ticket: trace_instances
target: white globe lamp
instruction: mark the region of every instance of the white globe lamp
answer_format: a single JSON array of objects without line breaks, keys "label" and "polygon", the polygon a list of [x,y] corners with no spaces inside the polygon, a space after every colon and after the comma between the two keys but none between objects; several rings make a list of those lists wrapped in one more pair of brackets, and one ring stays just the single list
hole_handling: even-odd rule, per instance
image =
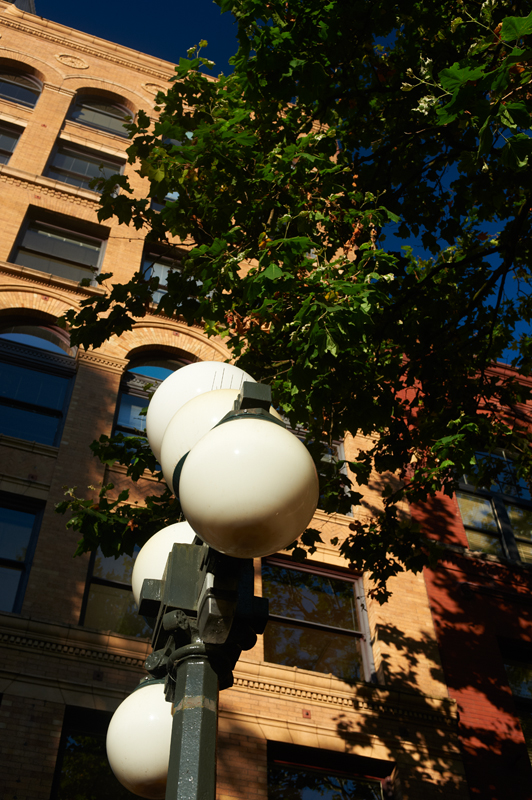
[{"label": "white globe lamp", "polygon": [[236,366],[219,362],[205,361],[188,365],[176,371],[163,381],[152,397],[148,409],[146,420],[146,433],[150,446],[158,461],[160,460],[163,436],[170,421],[176,412],[186,403],[193,398],[207,392],[220,389],[232,389],[239,392],[244,381],[255,382],[253,378]]},{"label": "white globe lamp", "polygon": [[302,534],[315,512],[319,497],[318,476],[311,456],[300,440],[285,428],[270,421],[251,417],[234,419],[223,423],[211,430],[192,448],[183,465],[179,482],[179,495],[181,506],[187,520],[202,540],[220,552],[240,558],[250,558],[269,555],[289,545]]},{"label": "white globe lamp", "polygon": [[148,682],[140,686],[120,704],[112,718],[108,729],[106,743],[108,759],[113,772],[121,784],[135,795],[151,800],[159,800],[165,797],[169,758],[172,723],[171,704],[165,700],[163,682]]},{"label": "white globe lamp", "polygon": [[140,550],[135,560],[132,572],[132,592],[137,606],[139,605],[140,593],[144,579],[162,579],[168,556],[175,543],[192,544],[195,537],[195,532],[187,522],[179,522],[165,527],[152,536]]}]

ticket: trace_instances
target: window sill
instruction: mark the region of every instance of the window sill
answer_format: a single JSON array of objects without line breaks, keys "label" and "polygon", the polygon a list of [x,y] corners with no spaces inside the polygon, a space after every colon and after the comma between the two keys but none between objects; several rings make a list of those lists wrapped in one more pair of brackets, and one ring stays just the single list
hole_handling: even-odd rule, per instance
[{"label": "window sill", "polygon": [[[71,131],[79,134],[84,133],[84,139],[88,142],[96,142],[99,136],[108,141],[113,141],[114,143],[123,142],[124,146],[121,152],[125,154],[125,150],[131,145],[131,140],[127,137],[102,130],[99,128],[75,122],[72,120],[65,120],[63,131],[67,133]],[[63,139],[63,132],[59,135]]]},{"label": "window sill", "polygon": [[514,568],[522,569],[528,572],[532,571],[532,564],[504,557],[497,556],[477,550],[471,550],[461,545],[439,542],[439,545],[443,551],[449,551],[468,559],[478,560],[503,566],[509,568],[516,569]]},{"label": "window sill", "polygon": [[34,453],[54,458],[57,458],[59,447],[37,443],[37,442],[25,440],[3,434],[0,434],[0,446],[9,447],[21,451],[33,452]]},{"label": "window sill", "polygon": [[101,193],[94,191],[73,186],[64,182],[44,176],[32,174],[20,169],[12,167],[8,164],[4,164],[0,166],[0,174],[5,174],[23,181],[28,182],[46,189],[53,189],[60,192],[88,200],[98,206]]},{"label": "window sill", "polygon": [[86,295],[105,295],[106,293],[104,289],[97,285],[87,286],[80,286],[77,281],[55,275],[51,273],[47,273],[27,267],[22,266],[8,262],[0,262],[0,272],[21,276],[38,283],[55,286]]}]

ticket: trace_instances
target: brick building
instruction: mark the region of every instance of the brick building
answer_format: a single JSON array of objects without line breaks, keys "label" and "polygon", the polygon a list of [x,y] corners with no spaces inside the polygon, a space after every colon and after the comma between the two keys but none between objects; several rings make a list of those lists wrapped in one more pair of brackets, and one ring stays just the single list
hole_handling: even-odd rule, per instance
[{"label": "brick building", "polygon": [[[172,64],[43,19],[0,0],[0,403],[0,633],[3,653],[0,668],[0,789],[5,800],[70,800],[83,791],[87,797],[124,797],[99,754],[109,715],[138,683],[149,648],[146,628],[135,614],[128,583],[131,559],[109,560],[98,554],[73,559],[76,538],[53,511],[66,485],[84,487],[111,480],[120,489],[128,482],[121,466],[105,468],[89,455],[89,444],[102,433],[138,428],[145,376],[161,375],[197,360],[224,360],[228,355],[221,342],[204,337],[201,328],[150,313],[130,331],[89,353],[74,349],[55,323],[58,316],[101,289],[90,282],[95,270],[111,271],[119,282],[141,267],[157,272],[162,286],[170,265],[161,253],[144,248],[143,232],[97,221],[99,195],[88,186],[93,175],[125,170],[138,193],[145,190],[142,179],[125,162],[126,137],[122,122],[140,109],[153,114],[154,96],[173,74]],[[393,599],[383,608],[370,599],[368,579],[350,573],[329,540],[347,530],[351,518],[317,513],[313,524],[323,532],[324,543],[307,563],[297,568],[281,555],[256,564],[256,591],[272,598],[272,620],[255,648],[242,656],[235,673],[235,685],[220,697],[218,798],[283,798],[299,779],[328,797],[339,782],[352,797],[394,797],[406,800],[468,797],[458,739],[456,698],[448,696],[423,576],[406,574],[392,581]],[[379,505],[379,486],[366,495],[366,515]],[[139,500],[154,485],[148,476],[136,488]],[[360,443],[346,438],[346,457],[353,457]],[[311,609],[320,603],[320,624]]]},{"label": "brick building", "polygon": [[[494,800],[504,797],[526,800],[532,799],[532,574],[529,567],[532,562],[532,499],[529,485],[518,479],[508,454],[501,451],[499,476],[488,489],[475,486],[474,475],[464,475],[458,492],[452,498],[441,496],[412,512],[427,533],[445,544],[445,550],[437,568],[425,571],[427,589],[446,681],[450,696],[456,700],[459,714],[459,731],[470,797]],[[528,414],[528,409],[520,408],[521,414]]]}]

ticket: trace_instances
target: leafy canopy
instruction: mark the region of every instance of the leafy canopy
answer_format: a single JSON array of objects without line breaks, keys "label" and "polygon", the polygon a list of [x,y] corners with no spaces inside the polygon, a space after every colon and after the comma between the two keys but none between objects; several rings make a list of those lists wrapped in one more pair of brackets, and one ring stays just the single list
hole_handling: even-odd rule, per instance
[{"label": "leafy canopy", "polygon": [[[425,537],[397,512],[399,501],[417,502],[440,490],[452,493],[458,476],[470,468],[476,450],[491,452],[500,447],[512,452],[520,476],[531,474],[530,435],[519,407],[530,395],[515,373],[531,374],[532,337],[515,326],[530,323],[532,308],[530,281],[532,2],[454,0],[440,5],[421,0],[405,4],[382,0],[219,0],[222,11],[231,11],[237,20],[239,45],[231,75],[212,80],[199,70],[210,66],[198,47],[180,60],[171,90],[158,95],[160,115],[154,126],[142,111],[130,129],[129,159],[149,181],[148,197],[134,196],[124,175],[104,182],[100,220],[116,216],[120,222],[148,231],[148,241],[165,242],[170,255],[187,236],[196,243],[168,280],[168,288],[155,313],[192,322],[203,320],[207,334],[224,337],[239,366],[272,385],[274,398],[293,423],[307,429],[309,444],[319,458],[320,443],[341,439],[346,431],[369,436],[367,448],[349,466],[361,487],[376,473],[384,500],[384,511],[369,519],[360,508],[361,495],[348,496],[338,464],[324,480],[322,505],[331,512],[353,502],[357,521],[340,549],[355,567],[372,572],[383,598],[385,580],[404,567],[419,569],[431,553]],[[148,311],[158,280],[139,271],[124,285],[113,284],[110,274],[96,279],[110,287],[109,295],[85,300],[83,310],[66,314],[74,342],[90,348],[129,328]],[[113,553],[146,536],[141,510],[122,505],[102,515],[96,535],[89,519],[92,502],[72,499],[73,524],[84,531],[81,549],[100,543]],[[492,364],[513,347],[513,370],[493,371]],[[317,532],[308,531],[294,550],[300,556],[315,543]],[[176,191],[180,194],[157,212],[150,201]],[[104,440],[94,448],[109,456],[114,443]],[[138,474],[145,462],[140,455],[133,463]]]}]

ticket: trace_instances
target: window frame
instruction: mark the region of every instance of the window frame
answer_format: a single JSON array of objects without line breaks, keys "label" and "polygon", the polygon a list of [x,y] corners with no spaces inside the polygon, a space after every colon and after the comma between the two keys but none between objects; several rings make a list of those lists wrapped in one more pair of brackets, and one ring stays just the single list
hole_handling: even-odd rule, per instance
[{"label": "window frame", "polygon": [[[127,139],[129,135],[125,128],[120,132],[112,128],[85,121],[81,122],[73,117],[76,110],[80,110],[85,106],[91,110],[98,112],[100,110],[95,107],[91,109],[90,105],[90,101],[98,100],[102,103],[115,108],[121,112],[125,112],[124,116],[128,116],[131,120],[135,119],[136,114],[124,104],[114,99],[108,98],[102,95],[96,94],[90,91],[79,91],[74,98],[67,115],[67,121],[123,139]],[[123,119],[119,114],[114,115],[110,114],[107,116],[117,119]],[[86,98],[88,102],[82,102],[82,98]],[[128,124],[124,118],[123,124]]]},{"label": "window frame", "polygon": [[[262,575],[262,565],[267,564],[285,569],[291,569],[295,572],[304,572],[336,580],[342,580],[353,585],[360,630],[356,631],[325,624],[302,620],[287,616],[269,613],[269,620],[283,624],[306,629],[334,633],[358,639],[361,643],[360,648],[363,674],[358,681],[370,683],[376,683],[377,679],[371,644],[371,636],[362,577],[358,575],[353,575],[350,571],[309,562],[296,563],[292,559],[276,555],[261,558],[261,577]],[[318,672],[316,674],[329,674]],[[267,635],[267,629],[263,635]]]},{"label": "window frame", "polygon": [[[35,107],[42,93],[43,87],[42,83],[37,77],[22,69],[17,69],[17,67],[4,66],[0,67],[0,82],[10,83],[17,85],[15,81],[10,81],[1,75],[2,71],[8,74],[10,73],[14,76],[22,76],[28,79],[30,83],[34,85],[36,92],[35,100],[33,103],[7,96],[0,92],[0,101],[5,101],[33,110]],[[31,93],[32,88],[26,87]]]},{"label": "window frame", "polygon": [[[83,229],[79,224],[79,219],[73,217],[63,218],[41,213],[36,209],[37,213],[30,212],[24,221],[9,259],[10,263],[18,264],[17,259],[20,253],[24,252],[47,258],[48,254],[43,250],[39,250],[29,246],[24,246],[24,241],[29,231],[39,227],[50,230],[52,234],[62,235],[75,241],[77,237],[80,241],[85,240],[89,245],[93,242],[99,245],[98,256],[94,268],[68,257],[51,255],[49,260],[73,269],[84,272],[81,278],[62,275],[54,271],[46,272],[35,267],[26,267],[45,274],[50,274],[61,279],[74,281],[79,285],[83,281],[85,285],[95,285],[95,278],[100,273],[105,253],[107,238],[103,229],[100,236]],[[69,221],[73,221],[73,227],[68,225]],[[24,267],[24,263],[18,265]]]},{"label": "window frame", "polygon": [[310,772],[332,775],[336,774],[345,777],[380,783],[382,799],[386,800],[395,796],[392,784],[392,774],[395,768],[395,762],[382,760],[366,756],[362,756],[352,753],[335,751],[278,741],[268,740],[267,749],[268,785],[267,783],[268,798],[270,794],[270,786],[269,782],[270,768],[275,765]]},{"label": "window frame", "polygon": [[[468,481],[468,475],[463,475],[460,481],[455,496],[462,523],[468,544],[467,549],[473,552],[488,552],[480,550],[475,550],[469,546],[468,530],[489,534],[490,533],[465,522],[461,512],[458,497],[458,492],[473,497],[477,497],[489,501],[497,527],[502,550],[502,557],[518,563],[526,567],[532,568],[532,560],[528,562],[521,559],[517,542],[522,541],[532,545],[532,538],[526,539],[515,535],[506,506],[512,505],[532,512],[532,499],[518,498],[492,488],[488,489],[476,486]],[[504,458],[506,462],[512,462],[503,451],[501,457],[497,452],[493,455]]]},{"label": "window frame", "polygon": [[[110,155],[99,150],[74,144],[67,140],[59,138],[56,143],[53,149],[44,174],[51,179],[76,188],[80,188],[97,193],[100,193],[98,189],[91,189],[88,185],[94,178],[90,178],[84,183],[88,184],[79,186],[76,184],[50,174],[54,169],[57,173],[75,177],[82,174],[54,166],[54,161],[61,151],[70,151],[82,159],[85,155],[86,157],[95,160],[99,158],[108,164],[116,167],[114,174],[122,174],[125,166],[125,161],[116,156]],[[101,177],[105,180],[105,175]]]},{"label": "window frame", "polygon": [[0,566],[6,566],[10,568],[19,568],[21,575],[11,611],[3,611],[2,613],[20,614],[23,603],[39,535],[46,503],[28,497],[4,492],[0,492],[0,507],[23,511],[34,514],[34,520],[23,563],[0,555]]},{"label": "window frame", "polygon": [[[21,136],[24,131],[24,128],[10,123],[0,118],[0,133],[15,134],[16,136],[12,150],[9,153],[7,149],[0,148],[0,164],[9,164],[10,159],[14,152]],[[2,159],[6,156],[6,160]]]},{"label": "window frame", "polygon": [[[56,413],[41,412],[48,416],[60,418],[53,444],[42,443],[47,446],[59,447],[72,395],[76,373],[75,357],[39,349],[26,344],[20,344],[12,341],[0,339],[0,362],[28,368],[33,371],[56,375],[71,379],[66,391],[62,408],[55,410]],[[39,413],[39,409],[48,409],[45,406],[24,401],[10,400],[10,402],[4,402],[2,397],[0,401],[0,407],[7,406],[18,408],[24,411]],[[30,439],[23,441],[35,441]]]}]

